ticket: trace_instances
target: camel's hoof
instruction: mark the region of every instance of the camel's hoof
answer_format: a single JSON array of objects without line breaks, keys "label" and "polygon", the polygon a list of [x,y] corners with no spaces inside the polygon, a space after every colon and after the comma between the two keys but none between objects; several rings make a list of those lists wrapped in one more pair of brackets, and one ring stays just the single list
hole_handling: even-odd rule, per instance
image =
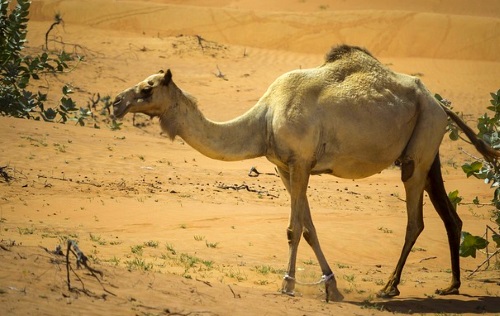
[{"label": "camel's hoof", "polygon": [[284,294],[291,296],[295,296],[295,290],[294,292],[295,286],[295,280],[294,278],[287,275],[286,274],[283,280],[281,293]]},{"label": "camel's hoof", "polygon": [[448,287],[450,288],[442,289],[437,289],[435,292],[435,294],[442,295],[454,295],[459,294],[459,289],[456,287]]},{"label": "camel's hoof", "polygon": [[339,302],[343,301],[344,297],[340,292],[337,287],[337,283],[333,275],[333,273],[330,278],[327,280],[325,284],[326,302],[334,301],[335,302]]},{"label": "camel's hoof", "polygon": [[377,297],[382,298],[390,298],[398,296],[400,293],[397,287],[390,287],[392,288],[382,290],[377,293]]},{"label": "camel's hoof", "polygon": [[335,289],[335,291],[327,291],[326,296],[326,302],[330,302],[331,301],[336,302],[340,302],[344,300],[344,296],[337,290],[339,289]]},{"label": "camel's hoof", "polygon": [[281,293],[292,297],[295,297],[295,291],[288,291],[284,289],[282,289]]}]

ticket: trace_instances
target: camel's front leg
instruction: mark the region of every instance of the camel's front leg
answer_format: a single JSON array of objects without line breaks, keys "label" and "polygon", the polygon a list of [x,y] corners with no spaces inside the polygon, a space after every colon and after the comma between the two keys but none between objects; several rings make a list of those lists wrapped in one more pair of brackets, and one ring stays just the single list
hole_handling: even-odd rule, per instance
[{"label": "camel's front leg", "polygon": [[291,197],[291,212],[289,220],[289,224],[287,230],[287,236],[289,248],[289,255],[287,273],[283,280],[282,289],[282,293],[294,296],[295,292],[295,281],[296,263],[298,248],[303,228],[303,211],[306,200],[306,192],[309,176],[304,171],[300,172],[299,168],[291,168],[289,172],[279,168],[278,169],[282,180]]},{"label": "camel's front leg", "polygon": [[290,168],[290,173],[282,169],[278,169],[281,177],[291,197],[291,214],[287,234],[289,246],[289,262],[286,276],[283,281],[282,292],[289,295],[294,295],[295,283],[296,261],[299,242],[302,234],[314,251],[320,265],[325,283],[326,295],[326,300],[341,301],[344,297],[338,290],[335,278],[331,270],[321,249],[315,228],[312,221],[311,215],[306,193],[309,176],[309,168],[301,168],[296,165]]},{"label": "camel's front leg", "polygon": [[296,261],[298,249],[298,245],[300,241],[300,231],[298,234],[297,231],[298,231],[297,224],[292,224],[293,220],[290,218],[290,224],[287,230],[287,234],[289,247],[289,256],[287,272],[283,280],[282,289],[282,293],[293,296],[295,295],[295,283]]},{"label": "camel's front leg", "polygon": [[304,212],[304,226],[303,233],[304,237],[313,250],[321,268],[323,275],[323,280],[325,281],[325,285],[326,301],[342,301],[344,297],[339,291],[337,287],[337,283],[334,275],[324,255],[319,242],[314,224],[313,223],[311,214],[307,199],[306,200],[306,208]]}]

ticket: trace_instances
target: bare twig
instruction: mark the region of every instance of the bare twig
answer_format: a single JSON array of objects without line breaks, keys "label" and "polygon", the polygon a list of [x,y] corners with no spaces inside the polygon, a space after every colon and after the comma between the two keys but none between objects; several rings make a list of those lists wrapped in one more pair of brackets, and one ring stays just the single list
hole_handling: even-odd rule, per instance
[{"label": "bare twig", "polygon": [[421,259],[419,262],[420,263],[424,261],[429,260],[435,259],[438,257],[436,256],[429,256],[431,257],[426,257]]},{"label": "bare twig", "polygon": [[196,281],[201,282],[210,287],[213,287],[211,283],[208,281],[201,280],[197,278],[196,277]]},{"label": "bare twig", "polygon": [[82,265],[90,272],[92,276],[94,276],[101,285],[102,287],[102,284],[96,274],[99,274],[102,278],[104,274],[100,271],[89,266],[87,262],[88,258],[84,254],[79,248],[76,242],[72,240],[68,240],[67,242],[66,259],[67,281],[69,291],[72,291],[69,272],[71,270],[82,284],[83,291],[85,291],[84,283],[83,282],[73,269],[70,264],[69,255],[70,251],[77,259],[77,269]]},{"label": "bare twig", "polygon": [[[495,256],[500,253],[500,248],[497,248],[495,252],[493,252],[490,256],[488,249],[488,247],[486,247],[486,257],[487,257],[475,270],[470,273],[467,277],[470,277],[478,271],[483,265],[487,264],[486,269],[489,268],[489,261]],[[486,225],[486,227],[484,235],[483,235],[487,241],[489,238],[489,236],[488,232],[491,231],[493,235],[497,236],[498,234],[495,230],[488,225]]]},{"label": "bare twig", "polygon": [[470,273],[467,277],[470,277],[478,271],[483,265],[487,263],[489,264],[489,260],[491,260],[491,258],[500,253],[500,249],[497,249],[497,250],[486,258],[475,270]]},{"label": "bare twig", "polygon": [[2,177],[5,181],[6,182],[8,183],[14,178],[8,174],[6,170],[9,167],[7,166],[2,166],[4,167],[0,167],[0,177]]},{"label": "bare twig", "polygon": [[54,18],[55,20],[51,25],[45,35],[45,47],[48,51],[48,38],[49,34],[55,26],[61,24],[59,23],[64,23],[64,22],[60,14],[58,13],[56,13]]},{"label": "bare twig", "polygon": [[262,190],[251,189],[248,185],[244,184],[238,185],[226,185],[221,183],[217,185],[218,188],[228,190],[226,189],[231,189],[237,191],[244,189],[248,190],[247,191],[256,193],[260,194],[264,194],[267,196],[278,198],[279,197],[272,194],[271,195],[268,191]]},{"label": "bare twig", "polygon": [[263,173],[259,172],[256,168],[252,166],[248,174],[249,177],[257,177],[262,174],[265,175],[271,175],[278,176],[277,171],[274,173]]},{"label": "bare twig", "polygon": [[235,299],[236,298],[241,298],[241,295],[240,294],[236,294],[230,285],[228,285],[228,286],[232,293]]},{"label": "bare twig", "polygon": [[[56,180],[63,181],[74,182],[70,179],[63,178],[57,177],[51,177],[43,175],[39,175],[36,177],[40,178],[51,179]],[[91,185],[97,187],[102,187],[102,185],[97,183],[86,182],[78,180],[77,179],[74,183],[78,184],[82,184]]]},{"label": "bare twig", "polygon": [[199,46],[200,46],[202,51],[204,52],[204,48],[202,44],[202,40],[203,41],[205,40],[199,35],[195,35],[196,39],[197,38]]},{"label": "bare twig", "polygon": [[216,65],[218,72],[216,75],[215,73],[216,77],[217,77],[222,79],[226,81],[228,81],[228,80],[224,74],[223,74],[218,66],[219,65]]}]

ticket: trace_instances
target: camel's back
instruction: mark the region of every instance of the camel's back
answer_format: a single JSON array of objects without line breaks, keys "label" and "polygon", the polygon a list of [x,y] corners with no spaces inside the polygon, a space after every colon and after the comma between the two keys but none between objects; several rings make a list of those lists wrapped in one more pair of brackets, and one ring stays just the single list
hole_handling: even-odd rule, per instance
[{"label": "camel's back", "polygon": [[[317,158],[317,171],[330,170],[339,176],[352,177],[363,177],[379,171],[397,159],[404,149],[411,135],[417,120],[418,106],[419,82],[417,78],[393,72],[364,50],[354,47],[344,47],[327,55],[326,62],[319,68],[292,71],[278,78],[269,89],[262,99],[270,106],[273,116],[270,129],[277,141],[286,143],[290,147],[294,147],[305,156],[309,155]],[[342,159],[344,170],[336,171],[333,166]],[[345,161],[350,161],[357,170],[347,170]],[[363,165],[367,168],[363,172],[359,167]],[[304,140],[297,143],[297,139]],[[287,142],[294,139],[294,143]]]},{"label": "camel's back", "polygon": [[315,119],[322,120],[341,119],[361,121],[366,117],[366,123],[373,121],[379,121],[383,123],[389,123],[393,121],[408,121],[415,115],[420,84],[418,78],[394,72],[381,63],[365,50],[356,47],[346,46],[341,46],[328,54],[325,63],[321,66],[316,68],[295,70],[280,76],[270,87],[262,99],[277,111],[291,119],[296,116],[311,119],[316,115],[322,114]]}]

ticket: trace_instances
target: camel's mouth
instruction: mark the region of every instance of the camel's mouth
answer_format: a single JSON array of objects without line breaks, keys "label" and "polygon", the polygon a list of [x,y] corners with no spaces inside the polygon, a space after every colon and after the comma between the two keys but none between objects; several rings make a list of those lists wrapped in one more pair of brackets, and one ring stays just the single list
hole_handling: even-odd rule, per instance
[{"label": "camel's mouth", "polygon": [[117,97],[113,103],[113,119],[120,119],[124,117],[127,113],[129,108],[128,105],[128,103],[123,102],[123,99],[118,97]]}]

